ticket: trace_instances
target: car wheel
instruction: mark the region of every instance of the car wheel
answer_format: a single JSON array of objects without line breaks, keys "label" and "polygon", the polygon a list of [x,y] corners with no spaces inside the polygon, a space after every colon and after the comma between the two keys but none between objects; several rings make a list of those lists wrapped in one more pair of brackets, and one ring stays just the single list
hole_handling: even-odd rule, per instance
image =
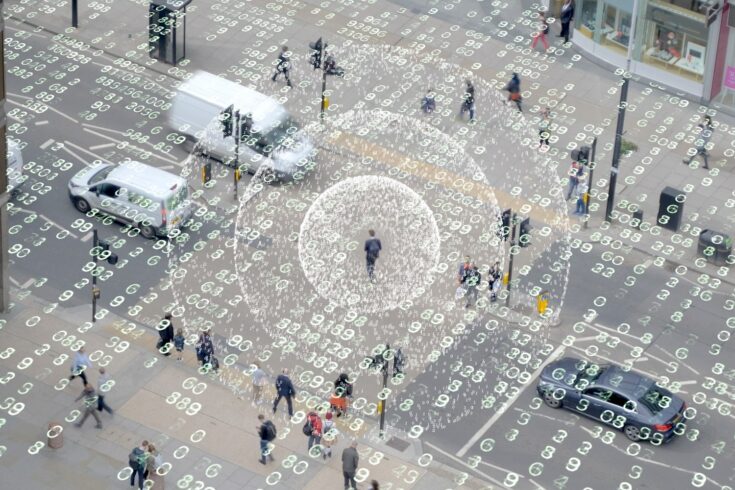
[{"label": "car wheel", "polygon": [[148,225],[144,225],[140,226],[140,235],[147,239],[154,239],[157,237],[157,233],[156,229],[152,226]]},{"label": "car wheel", "polygon": [[91,208],[89,204],[85,199],[81,198],[75,198],[73,203],[74,203],[75,208],[79,211],[86,214]]},{"label": "car wheel", "polygon": [[629,425],[624,428],[624,432],[627,438],[633,442],[637,442],[641,439],[640,430],[639,428],[631,425]]},{"label": "car wheel", "polygon": [[562,404],[561,400],[555,397],[553,391],[549,390],[544,394],[543,398],[546,405],[550,407],[555,409],[560,408]]}]

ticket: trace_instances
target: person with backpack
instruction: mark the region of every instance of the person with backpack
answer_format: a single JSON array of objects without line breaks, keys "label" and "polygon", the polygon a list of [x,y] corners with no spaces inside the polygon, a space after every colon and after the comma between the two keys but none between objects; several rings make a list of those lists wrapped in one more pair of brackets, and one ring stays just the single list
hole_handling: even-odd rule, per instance
[{"label": "person with backpack", "polygon": [[497,260],[489,270],[488,289],[490,293],[490,301],[494,303],[497,299],[497,294],[499,291],[502,283],[501,278],[502,272],[500,269],[499,263]]},{"label": "person with backpack", "polygon": [[382,245],[379,239],[375,235],[375,231],[371,228],[368,232],[370,238],[364,243],[364,250],[366,254],[367,271],[370,282],[374,284],[375,280],[374,272],[375,270],[375,264],[379,256],[379,254],[382,249]]},{"label": "person with backpack", "polygon": [[435,96],[431,88],[430,88],[422,99],[421,106],[422,111],[426,114],[429,115],[433,113],[436,107]]},{"label": "person with backpack", "polygon": [[337,413],[337,417],[339,417],[347,411],[348,406],[348,402],[347,398],[352,396],[353,386],[349,381],[349,376],[345,373],[341,373],[338,378],[334,383],[334,393],[330,399],[330,403],[331,409]]},{"label": "person with backpack", "polygon": [[310,450],[316,444],[320,444],[322,435],[323,424],[321,419],[317,413],[311,410],[307,415],[305,424],[303,428],[304,434],[308,436],[308,445],[307,449]]},{"label": "person with backpack", "polygon": [[470,121],[475,121],[475,90],[474,86],[468,78],[465,82],[465,91],[460,109],[459,116],[461,120],[465,112],[469,112]]},{"label": "person with backpack", "polygon": [[272,462],[274,459],[272,452],[272,447],[271,443],[276,439],[277,433],[276,428],[273,422],[269,420],[266,420],[264,414],[259,414],[258,419],[260,423],[260,426],[256,427],[260,440],[260,452],[261,454],[260,463],[264,465],[266,464],[266,458],[269,458]]},{"label": "person with backpack", "polygon": [[332,446],[336,443],[339,432],[334,423],[332,411],[325,414],[325,419],[323,425],[323,457],[325,460],[332,457]]},{"label": "person with backpack", "polygon": [[708,162],[709,153],[707,149],[707,146],[710,140],[714,129],[710,115],[705,115],[703,121],[697,126],[698,132],[695,143],[696,145],[696,152],[687,159],[683,159],[683,163],[689,165],[697,156],[702,156],[704,164],[703,169],[709,169]]},{"label": "person with backpack", "polygon": [[293,411],[292,398],[296,393],[292,382],[288,376],[288,369],[284,368],[281,374],[276,378],[275,384],[277,395],[274,401],[273,412],[275,414],[281,398],[285,397],[287,402],[289,418],[293,416]]},{"label": "person with backpack", "polygon": [[291,67],[288,46],[282,46],[281,51],[278,57],[275,74],[272,77],[272,81],[276,81],[279,75],[283,74],[287,82],[287,87],[293,87],[290,78],[290,71]]},{"label": "person with backpack", "polygon": [[144,473],[146,469],[148,453],[148,448],[149,444],[147,440],[143,440],[139,446],[133,449],[129,455],[129,467],[133,470],[131,475],[130,484],[131,486],[135,486],[135,477],[138,476],[139,484],[139,490],[143,489],[145,480]]},{"label": "person with backpack", "polygon": [[208,330],[201,333],[198,340],[196,347],[197,358],[201,365],[211,362],[211,357],[213,356],[214,350],[213,344],[211,338],[210,333]]},{"label": "person with backpack", "polygon": [[504,88],[504,90],[508,91],[508,97],[507,101],[510,102],[511,101],[515,103],[519,111],[522,112],[522,108],[521,104],[522,100],[519,75],[514,71],[511,78]]},{"label": "person with backpack", "polygon": [[83,415],[79,422],[75,423],[76,427],[82,427],[87,418],[92,415],[97,422],[96,429],[103,429],[101,420],[97,412],[98,397],[97,396],[94,388],[90,384],[86,384],[82,392],[78,398],[74,401],[78,401],[83,398]]}]

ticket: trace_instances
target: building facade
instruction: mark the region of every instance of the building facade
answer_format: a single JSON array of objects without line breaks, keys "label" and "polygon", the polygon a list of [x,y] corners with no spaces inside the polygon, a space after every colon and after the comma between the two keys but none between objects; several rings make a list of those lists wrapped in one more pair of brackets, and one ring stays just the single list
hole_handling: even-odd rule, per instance
[{"label": "building facade", "polygon": [[735,107],[735,35],[730,35],[735,15],[735,10],[728,2],[735,4],[735,0],[576,0],[573,43],[592,55],[616,66],[625,67],[630,63],[631,72],[705,101],[713,101]]}]

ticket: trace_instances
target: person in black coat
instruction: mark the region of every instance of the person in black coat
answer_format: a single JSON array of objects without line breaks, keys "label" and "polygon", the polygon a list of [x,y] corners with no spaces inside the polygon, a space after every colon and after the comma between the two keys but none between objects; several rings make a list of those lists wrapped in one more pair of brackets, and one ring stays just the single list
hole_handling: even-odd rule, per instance
[{"label": "person in black coat", "polygon": [[[174,338],[174,328],[172,324],[172,317],[171,313],[165,313],[164,319],[161,323],[165,325],[159,332],[160,339],[158,347],[159,349],[168,344],[172,343]],[[166,356],[170,355],[170,351],[173,347],[171,344],[168,349],[164,354]]]},{"label": "person in black coat", "polygon": [[559,37],[564,37],[564,41],[566,44],[569,40],[570,28],[570,24],[574,18],[574,13],[575,7],[574,0],[566,0],[562,7],[560,15],[560,19],[562,24],[562,28]]},{"label": "person in black coat", "polygon": [[276,380],[275,385],[277,391],[277,395],[274,401],[273,412],[275,414],[281,398],[285,397],[287,402],[289,416],[293,416],[292,398],[296,393],[292,382],[288,376],[288,369],[283,369],[282,374],[279,375]]}]

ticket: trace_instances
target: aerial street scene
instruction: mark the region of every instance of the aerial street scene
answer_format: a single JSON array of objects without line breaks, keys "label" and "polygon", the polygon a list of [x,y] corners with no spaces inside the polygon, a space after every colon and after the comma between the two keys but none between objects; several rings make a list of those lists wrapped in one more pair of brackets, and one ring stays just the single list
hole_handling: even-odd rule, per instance
[{"label": "aerial street scene", "polygon": [[0,105],[0,486],[2,490],[172,489],[191,490],[729,490],[735,489],[735,91],[735,0],[1,0],[3,48]]}]

